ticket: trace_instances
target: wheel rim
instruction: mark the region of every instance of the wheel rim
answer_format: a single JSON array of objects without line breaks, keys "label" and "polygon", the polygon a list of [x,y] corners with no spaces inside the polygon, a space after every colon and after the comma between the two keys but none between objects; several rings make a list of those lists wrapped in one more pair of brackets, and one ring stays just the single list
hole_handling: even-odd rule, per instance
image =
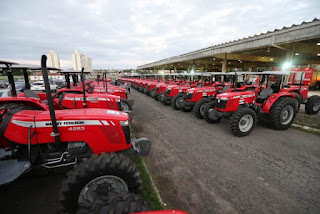
[{"label": "wheel rim", "polygon": [[319,110],[320,108],[320,100],[316,101],[314,104],[313,111],[315,111],[315,112]]},{"label": "wheel rim", "polygon": [[113,190],[117,192],[122,191],[127,191],[128,193],[128,187],[124,180],[119,177],[110,175],[104,175],[106,176],[101,176],[94,179],[84,186],[79,195],[78,199],[78,203],[81,203],[86,200],[91,199],[90,196],[95,195],[95,193],[93,192],[100,191],[108,191]]},{"label": "wheel rim", "polygon": [[290,123],[293,117],[293,113],[294,111],[292,106],[286,106],[281,112],[280,116],[280,120],[283,125],[286,125]]},{"label": "wheel rim", "polygon": [[178,108],[180,108],[180,98],[176,99],[175,103]]},{"label": "wheel rim", "polygon": [[204,104],[202,104],[200,108],[200,113],[203,117],[204,116],[204,112],[206,105]]},{"label": "wheel rim", "polygon": [[251,115],[247,114],[245,115],[240,119],[239,124],[239,128],[241,132],[246,132],[250,130],[253,125],[253,117]]},{"label": "wheel rim", "polygon": [[122,101],[121,106],[122,111],[128,111],[129,109],[129,105],[128,107],[127,103],[123,103]]}]

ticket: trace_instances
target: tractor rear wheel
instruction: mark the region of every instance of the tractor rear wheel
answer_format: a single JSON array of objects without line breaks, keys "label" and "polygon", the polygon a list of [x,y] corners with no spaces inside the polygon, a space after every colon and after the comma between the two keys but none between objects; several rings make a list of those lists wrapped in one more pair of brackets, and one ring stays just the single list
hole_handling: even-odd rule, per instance
[{"label": "tractor rear wheel", "polygon": [[94,155],[89,159],[75,166],[73,170],[69,171],[66,178],[63,182],[59,195],[59,204],[61,213],[75,213],[78,209],[78,204],[93,198],[98,190],[110,191],[110,190],[119,192],[121,191],[140,192],[142,182],[140,173],[135,164],[127,157],[123,155],[114,153],[105,153],[100,155]]},{"label": "tractor rear wheel", "polygon": [[214,107],[216,103],[216,101],[211,101],[208,103],[207,104],[204,110],[204,119],[209,123],[218,123],[220,122],[222,118],[220,117],[219,117],[216,119],[211,119],[209,116],[209,110],[214,108]]},{"label": "tractor rear wheel", "polygon": [[181,99],[183,95],[184,94],[180,93],[176,95],[172,98],[171,103],[171,105],[174,110],[180,110],[180,106],[179,102],[180,104],[180,99]]},{"label": "tractor rear wheel", "polygon": [[316,95],[314,95],[310,97],[305,105],[305,111],[306,113],[311,115],[316,114],[319,112],[320,108],[320,96]]},{"label": "tractor rear wheel", "polygon": [[253,110],[250,108],[244,107],[239,109],[234,113],[232,115],[229,121],[232,131],[235,136],[242,137],[246,136],[250,134],[254,128],[257,122],[257,116],[254,110]]},{"label": "tractor rear wheel", "polygon": [[273,129],[280,130],[285,130],[289,128],[293,122],[296,115],[297,114],[296,109],[297,103],[296,99],[289,97],[282,97],[284,98],[280,98],[274,103],[269,112],[270,123],[270,127]]},{"label": "tractor rear wheel", "polygon": [[210,99],[208,98],[203,98],[195,104],[194,109],[194,113],[197,118],[202,119],[204,118],[204,111],[206,107],[206,106],[210,101]]},{"label": "tractor rear wheel", "polygon": [[121,111],[132,111],[133,108],[132,107],[131,103],[126,99],[122,99],[120,100],[121,104]]},{"label": "tractor rear wheel", "polygon": [[101,214],[106,213],[104,214],[111,213],[133,213],[146,211],[150,210],[146,202],[142,199],[138,195],[124,191],[119,192],[111,191],[99,191],[102,192],[95,197],[93,201],[86,201],[80,204],[79,205],[79,209],[77,214]]}]

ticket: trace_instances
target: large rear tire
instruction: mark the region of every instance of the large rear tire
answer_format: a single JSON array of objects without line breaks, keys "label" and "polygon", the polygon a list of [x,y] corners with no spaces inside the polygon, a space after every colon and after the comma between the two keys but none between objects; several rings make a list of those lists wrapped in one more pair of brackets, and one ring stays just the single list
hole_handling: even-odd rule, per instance
[{"label": "large rear tire", "polygon": [[309,97],[307,103],[305,105],[305,112],[308,114],[313,115],[318,113],[320,109],[320,96],[316,95],[312,95],[314,96]]},{"label": "large rear tire", "polygon": [[207,121],[209,123],[218,123],[220,122],[222,118],[220,117],[215,120],[210,118],[209,115],[209,110],[214,108],[214,107],[216,103],[216,101],[211,101],[208,103],[207,104],[204,110],[204,117],[205,121]]},{"label": "large rear tire", "polygon": [[77,214],[106,214],[110,213],[117,214],[123,214],[141,212],[150,210],[146,202],[139,197],[138,195],[124,191],[118,193],[114,191],[110,191],[106,192],[103,192],[97,195],[98,196],[91,201],[86,201],[80,204],[79,205],[79,209]]},{"label": "large rear tire", "polygon": [[90,159],[75,166],[67,175],[67,177],[63,182],[61,190],[59,194],[59,204],[61,213],[75,213],[78,209],[78,204],[92,198],[97,189],[103,190],[126,191],[134,192],[136,193],[140,191],[142,182],[140,173],[135,164],[127,157],[123,155],[114,153],[105,153],[100,155],[93,155]]},{"label": "large rear tire", "polygon": [[229,121],[231,129],[234,135],[239,137],[243,137],[249,135],[252,131],[256,125],[257,121],[257,116],[254,110],[251,109],[246,107],[244,107],[239,109],[234,113],[232,115]]},{"label": "large rear tire", "polygon": [[210,101],[210,99],[208,98],[203,98],[195,104],[194,109],[194,113],[197,118],[202,119],[204,118],[204,111],[206,107],[206,106]]},{"label": "large rear tire", "polygon": [[296,110],[297,102],[295,98],[287,97],[284,97],[280,98],[274,103],[269,112],[270,123],[270,127],[273,129],[278,130],[285,130],[289,128],[293,122],[297,113]]}]

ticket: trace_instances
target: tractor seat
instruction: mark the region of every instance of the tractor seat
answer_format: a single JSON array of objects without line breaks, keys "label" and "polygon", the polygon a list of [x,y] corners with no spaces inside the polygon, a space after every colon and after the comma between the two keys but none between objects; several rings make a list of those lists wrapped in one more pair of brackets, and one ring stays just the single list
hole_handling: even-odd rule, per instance
[{"label": "tractor seat", "polygon": [[227,86],[224,86],[222,90],[218,92],[221,93],[225,92],[231,88],[231,86],[229,85],[225,85]]},{"label": "tractor seat", "polygon": [[273,93],[278,93],[280,90],[280,84],[278,83],[274,83],[276,84],[272,84],[271,87],[271,89],[275,92]]},{"label": "tractor seat", "polygon": [[258,100],[264,100],[268,99],[268,98],[273,92],[274,91],[270,88],[265,88],[267,89],[262,90],[258,96],[257,95]]},{"label": "tractor seat", "polygon": [[33,91],[29,89],[26,89],[22,92],[24,93],[26,97],[36,98],[40,99],[40,97]]}]

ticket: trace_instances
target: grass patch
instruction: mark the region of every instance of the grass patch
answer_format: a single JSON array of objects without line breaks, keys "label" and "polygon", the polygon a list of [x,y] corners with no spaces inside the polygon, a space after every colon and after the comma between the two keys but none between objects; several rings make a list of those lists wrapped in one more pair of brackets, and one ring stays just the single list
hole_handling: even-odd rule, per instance
[{"label": "grass patch", "polygon": [[[165,208],[160,199],[157,191],[153,181],[154,180],[152,176],[149,172],[144,161],[144,157],[131,157],[131,159],[137,166],[141,174],[142,182],[142,188],[141,195],[144,200],[147,201],[150,206],[151,210],[164,210]],[[137,133],[139,133],[140,129],[138,124],[133,123],[131,127],[131,139],[136,138],[138,138]]]},{"label": "grass patch", "polygon": [[151,209],[154,210],[162,210],[165,208],[161,202],[158,196],[158,194],[154,186],[152,179],[152,177],[147,169],[145,164],[144,163],[143,157],[131,157],[132,161],[136,164],[141,173],[142,181],[142,190],[141,195],[143,199],[149,203]]}]

